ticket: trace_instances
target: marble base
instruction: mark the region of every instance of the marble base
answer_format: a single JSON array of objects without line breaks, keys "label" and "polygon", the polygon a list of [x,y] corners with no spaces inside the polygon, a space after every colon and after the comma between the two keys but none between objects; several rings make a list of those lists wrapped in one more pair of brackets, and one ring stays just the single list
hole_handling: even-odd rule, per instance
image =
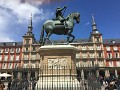
[{"label": "marble base", "polygon": [[42,78],[39,78],[39,80],[36,85],[36,90],[80,90],[80,85],[79,81],[75,78],[67,77],[46,77]]}]

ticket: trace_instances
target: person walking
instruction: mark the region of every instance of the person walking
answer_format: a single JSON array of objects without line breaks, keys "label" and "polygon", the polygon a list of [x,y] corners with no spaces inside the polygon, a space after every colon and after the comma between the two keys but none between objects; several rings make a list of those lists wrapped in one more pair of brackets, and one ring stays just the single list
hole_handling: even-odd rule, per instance
[{"label": "person walking", "polygon": [[0,79],[0,90],[4,90],[5,86],[4,84]]}]

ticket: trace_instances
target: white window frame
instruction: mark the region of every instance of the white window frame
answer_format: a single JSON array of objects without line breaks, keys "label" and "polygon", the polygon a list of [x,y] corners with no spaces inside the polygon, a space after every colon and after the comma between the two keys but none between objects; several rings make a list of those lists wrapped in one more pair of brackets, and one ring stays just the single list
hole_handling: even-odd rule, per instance
[{"label": "white window frame", "polygon": [[19,53],[20,52],[20,48],[16,48],[16,53]]},{"label": "white window frame", "polygon": [[10,61],[13,61],[14,59],[14,55],[10,55]]},{"label": "white window frame", "polygon": [[27,63],[24,63],[23,68],[27,68]]},{"label": "white window frame", "polygon": [[113,61],[109,61],[109,67],[113,67],[114,65],[113,66]]},{"label": "white window frame", "polygon": [[32,68],[37,68],[35,66],[37,65],[34,63],[32,63]]},{"label": "white window frame", "polygon": [[83,58],[87,58],[87,53],[84,53],[82,54]]},{"label": "white window frame", "polygon": [[82,50],[86,50],[86,46],[82,46]]},{"label": "white window frame", "polygon": [[8,55],[4,55],[4,61],[8,61]]},{"label": "white window frame", "polygon": [[5,48],[5,53],[8,53],[9,49],[10,48]]},{"label": "white window frame", "polygon": [[0,53],[3,53],[3,49],[0,49]]},{"label": "white window frame", "polygon": [[2,65],[2,69],[6,69],[6,65],[7,67],[6,63],[3,63]]},{"label": "white window frame", "polygon": [[114,51],[117,51],[118,49],[117,45],[116,47],[115,45],[113,48]]},{"label": "white window frame", "polygon": [[8,69],[12,69],[13,64],[11,63],[8,64]]},{"label": "white window frame", "polygon": [[31,57],[32,60],[36,60],[36,54],[32,54]]},{"label": "white window frame", "polygon": [[89,46],[89,50],[93,50],[94,47],[93,46]]},{"label": "white window frame", "polygon": [[10,53],[14,53],[14,48],[11,48],[10,51]]},{"label": "white window frame", "polygon": [[101,46],[97,46],[97,50],[101,50]]},{"label": "white window frame", "polygon": [[112,53],[107,53],[107,57],[111,59],[112,57]]},{"label": "white window frame", "polygon": [[19,61],[19,57],[21,56],[17,55],[16,56],[16,61]]},{"label": "white window frame", "polygon": [[118,67],[120,67],[120,61],[116,61],[117,68]]},{"label": "white window frame", "polygon": [[19,64],[18,66],[18,63],[15,63],[14,66],[14,68],[18,68]]},{"label": "white window frame", "polygon": [[106,46],[106,50],[109,51],[110,51],[110,46]]},{"label": "white window frame", "polygon": [[28,60],[29,59],[29,55],[27,54],[28,55],[24,55],[24,59]]},{"label": "white window frame", "polygon": [[115,58],[119,58],[119,52],[115,52],[117,53],[114,53]]},{"label": "white window frame", "polygon": [[80,58],[80,53],[76,53],[76,58]]},{"label": "white window frame", "polygon": [[0,61],[2,61],[2,55],[0,55]]}]

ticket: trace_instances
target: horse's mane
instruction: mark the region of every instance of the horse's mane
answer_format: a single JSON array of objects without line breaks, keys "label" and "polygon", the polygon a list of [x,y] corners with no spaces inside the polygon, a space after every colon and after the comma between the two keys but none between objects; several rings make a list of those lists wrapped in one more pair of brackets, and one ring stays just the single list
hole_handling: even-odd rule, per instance
[{"label": "horse's mane", "polygon": [[68,14],[66,18],[67,19],[73,14],[76,12],[71,12],[73,13]]}]

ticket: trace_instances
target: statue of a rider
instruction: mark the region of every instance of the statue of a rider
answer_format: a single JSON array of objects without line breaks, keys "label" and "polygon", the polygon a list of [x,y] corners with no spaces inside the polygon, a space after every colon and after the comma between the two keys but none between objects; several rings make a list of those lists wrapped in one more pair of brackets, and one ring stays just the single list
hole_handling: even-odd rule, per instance
[{"label": "statue of a rider", "polygon": [[64,22],[66,20],[63,15],[62,11],[66,9],[67,7],[68,6],[64,6],[63,8],[58,7],[56,10],[56,20],[58,20],[62,23],[64,23],[65,26],[66,29],[67,27],[66,21],[65,24]]}]

